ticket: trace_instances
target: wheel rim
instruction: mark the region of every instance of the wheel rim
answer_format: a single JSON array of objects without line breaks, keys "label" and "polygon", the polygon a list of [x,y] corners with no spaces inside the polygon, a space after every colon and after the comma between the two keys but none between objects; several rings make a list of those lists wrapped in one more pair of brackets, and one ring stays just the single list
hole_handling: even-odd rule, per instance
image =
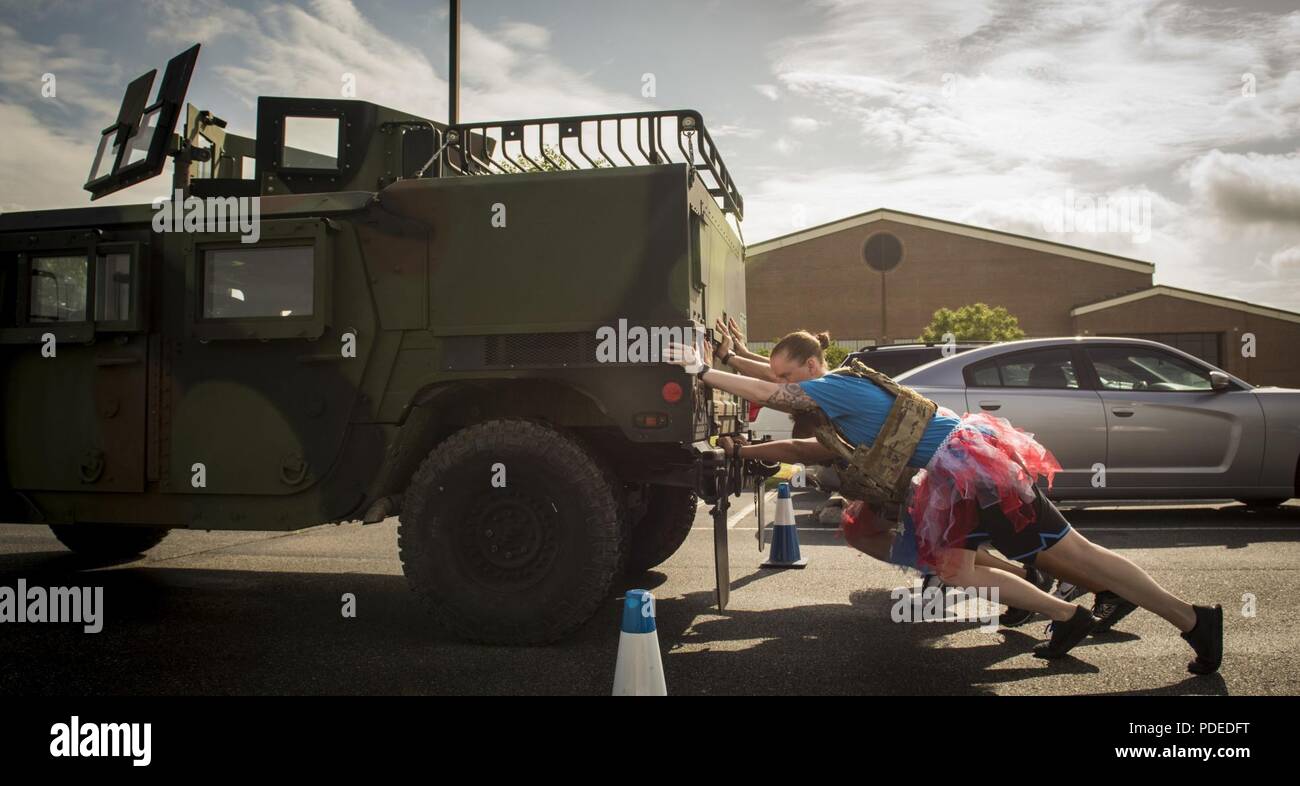
[{"label": "wheel rim", "polygon": [[459,529],[458,550],[462,561],[477,580],[498,589],[516,589],[533,585],[546,576],[555,560],[560,522],[558,505],[547,495],[513,489],[495,491],[475,502],[468,513],[464,526]]}]

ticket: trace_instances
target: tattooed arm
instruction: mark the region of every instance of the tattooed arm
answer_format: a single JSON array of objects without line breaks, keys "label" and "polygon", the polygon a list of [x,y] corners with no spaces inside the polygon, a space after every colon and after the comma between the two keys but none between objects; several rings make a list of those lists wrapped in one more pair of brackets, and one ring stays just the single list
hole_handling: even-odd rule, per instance
[{"label": "tattooed arm", "polygon": [[[792,414],[812,411],[818,408],[815,401],[805,393],[799,385],[794,383],[782,383],[743,376],[711,368],[700,377],[705,384],[739,396],[753,402],[759,402],[768,407]],[[689,372],[699,367],[699,354],[692,348],[679,345],[673,345],[668,348],[664,361],[685,367]]]}]

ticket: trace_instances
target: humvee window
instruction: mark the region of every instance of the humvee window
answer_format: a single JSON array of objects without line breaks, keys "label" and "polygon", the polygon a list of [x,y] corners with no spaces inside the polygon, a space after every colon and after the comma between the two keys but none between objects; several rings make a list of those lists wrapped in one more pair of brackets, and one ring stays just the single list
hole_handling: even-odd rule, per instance
[{"label": "humvee window", "polygon": [[331,117],[285,116],[284,121],[283,155],[282,168],[319,169],[337,169],[339,144],[339,118]]},{"label": "humvee window", "polygon": [[131,316],[131,255],[127,253],[110,253],[97,256],[96,263],[95,321],[114,322],[129,320]]},{"label": "humvee window", "polygon": [[29,311],[29,322],[85,322],[86,316],[88,268],[86,255],[74,256],[50,256],[33,258],[31,264]]},{"label": "humvee window", "polygon": [[314,251],[311,245],[220,249],[207,250],[204,256],[204,290],[203,319],[280,318],[312,316],[313,310],[314,282]]}]

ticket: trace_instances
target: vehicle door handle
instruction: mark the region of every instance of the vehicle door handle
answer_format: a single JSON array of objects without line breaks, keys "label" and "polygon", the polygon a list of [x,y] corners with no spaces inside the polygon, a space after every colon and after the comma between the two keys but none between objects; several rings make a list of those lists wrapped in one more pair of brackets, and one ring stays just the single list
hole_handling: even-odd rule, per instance
[{"label": "vehicle door handle", "polygon": [[1113,414],[1118,417],[1130,417],[1134,414],[1134,410],[1130,409],[1112,409]]},{"label": "vehicle door handle", "polygon": [[980,408],[987,411],[996,411],[1001,408],[1002,404],[998,401],[980,401],[979,404]]}]

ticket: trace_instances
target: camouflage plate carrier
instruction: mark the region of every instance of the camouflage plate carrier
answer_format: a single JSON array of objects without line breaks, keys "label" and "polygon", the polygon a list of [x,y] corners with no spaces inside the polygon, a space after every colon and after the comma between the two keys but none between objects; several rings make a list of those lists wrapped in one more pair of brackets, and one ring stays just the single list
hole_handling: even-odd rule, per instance
[{"label": "camouflage plate carrier", "polygon": [[874,443],[854,446],[838,431],[824,412],[814,434],[822,445],[833,452],[846,465],[840,472],[841,492],[845,497],[879,505],[902,504],[916,469],[909,467],[908,463],[937,409],[937,404],[880,372],[854,359],[849,365],[830,372],[869,380],[894,396],[895,400]]}]

